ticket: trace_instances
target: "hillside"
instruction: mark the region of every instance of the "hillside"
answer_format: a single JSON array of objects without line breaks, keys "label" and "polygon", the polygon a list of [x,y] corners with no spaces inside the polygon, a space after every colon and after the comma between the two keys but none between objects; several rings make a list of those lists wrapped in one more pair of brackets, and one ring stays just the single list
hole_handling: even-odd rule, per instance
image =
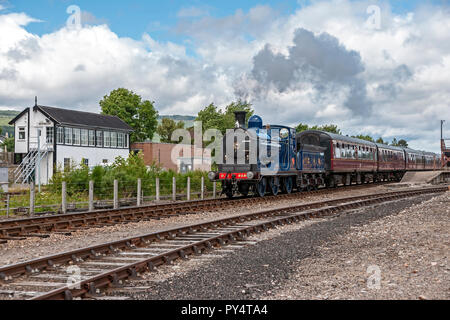
[{"label": "hillside", "polygon": [[5,135],[7,131],[10,137],[14,135],[14,127],[9,125],[8,123],[16,116],[20,113],[19,111],[9,110],[0,110],[0,128],[2,129],[2,133],[0,134]]}]

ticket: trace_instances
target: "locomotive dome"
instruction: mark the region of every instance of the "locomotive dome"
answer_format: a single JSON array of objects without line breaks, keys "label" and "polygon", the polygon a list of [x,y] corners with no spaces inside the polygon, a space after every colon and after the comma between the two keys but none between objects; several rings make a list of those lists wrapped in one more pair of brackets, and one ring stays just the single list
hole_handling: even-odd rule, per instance
[{"label": "locomotive dome", "polygon": [[257,115],[252,115],[254,116],[250,117],[248,124],[248,128],[253,128],[262,129],[263,125],[263,121],[261,117]]}]

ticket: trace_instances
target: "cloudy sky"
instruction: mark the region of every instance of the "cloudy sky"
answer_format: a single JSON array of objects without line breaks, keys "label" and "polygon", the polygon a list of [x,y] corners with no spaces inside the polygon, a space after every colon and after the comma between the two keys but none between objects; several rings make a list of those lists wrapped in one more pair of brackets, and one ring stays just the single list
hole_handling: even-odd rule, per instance
[{"label": "cloudy sky", "polygon": [[[39,104],[99,112],[99,100],[113,89],[123,87],[133,90],[146,99],[152,100],[161,114],[179,114],[194,115],[211,101],[221,107],[237,99],[247,99],[267,122],[294,125],[300,122],[311,124],[337,123],[345,134],[351,135],[360,133],[390,139],[394,137],[407,139],[414,148],[439,152],[440,119],[447,119],[447,134],[450,138],[450,1],[355,1],[345,0],[323,1],[288,0],[284,1],[130,1],[0,0],[0,108],[20,110],[33,104],[35,94],[39,97]],[[81,25],[77,27],[76,10],[68,10],[72,4],[80,8]]]}]

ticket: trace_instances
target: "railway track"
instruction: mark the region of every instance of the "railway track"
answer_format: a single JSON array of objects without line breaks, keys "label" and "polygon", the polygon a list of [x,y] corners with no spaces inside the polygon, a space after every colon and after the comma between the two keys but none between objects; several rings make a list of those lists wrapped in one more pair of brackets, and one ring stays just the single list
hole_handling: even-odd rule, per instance
[{"label": "railway track", "polygon": [[124,280],[136,277],[142,272],[151,271],[157,266],[170,263],[176,259],[186,259],[189,255],[202,253],[210,249],[243,240],[252,233],[264,231],[277,226],[310,218],[326,216],[352,209],[425,194],[448,192],[448,187],[435,187],[425,189],[385,193],[337,199],[268,210],[195,224],[107,243],[36,259],[0,268],[0,297],[7,299],[28,298],[34,300],[70,300],[74,298],[96,296],[102,289],[121,285]]},{"label": "railway track", "polygon": [[[290,199],[296,199],[316,193],[333,192],[343,189],[339,188],[337,189],[321,189],[314,191],[285,194],[260,198],[256,197],[252,197],[229,199],[224,198],[190,201],[175,203],[163,204],[107,210],[102,210],[91,212],[74,213],[58,215],[51,215],[36,217],[0,221],[0,241],[17,240],[23,240],[27,237],[34,237],[47,238],[52,233],[58,233],[69,235],[72,231],[109,226],[117,224],[144,221],[152,219],[158,219],[176,215],[196,213],[202,211],[224,209],[244,204],[259,203],[265,203]],[[365,188],[374,186],[374,184],[347,186],[345,190]]]}]

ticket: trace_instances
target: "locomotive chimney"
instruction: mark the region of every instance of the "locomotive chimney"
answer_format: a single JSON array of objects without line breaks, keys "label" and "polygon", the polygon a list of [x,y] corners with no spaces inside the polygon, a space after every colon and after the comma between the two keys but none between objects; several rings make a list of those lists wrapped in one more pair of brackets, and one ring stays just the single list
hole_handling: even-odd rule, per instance
[{"label": "locomotive chimney", "polygon": [[239,126],[239,128],[245,128],[246,116],[246,111],[235,111],[235,119]]}]

